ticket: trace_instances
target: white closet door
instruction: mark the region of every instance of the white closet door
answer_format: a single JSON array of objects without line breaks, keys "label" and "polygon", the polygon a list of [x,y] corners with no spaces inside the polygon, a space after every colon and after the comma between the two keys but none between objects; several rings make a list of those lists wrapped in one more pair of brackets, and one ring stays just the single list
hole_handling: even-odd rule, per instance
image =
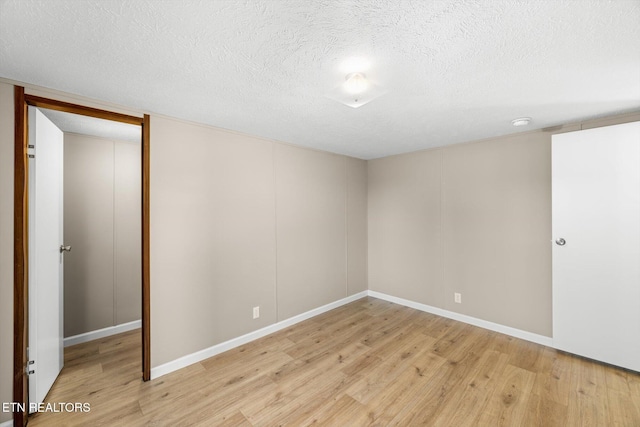
[{"label": "white closet door", "polygon": [[29,144],[35,146],[35,158],[29,158],[29,282],[28,287],[29,309],[29,359],[35,362],[27,367],[34,372],[29,375],[29,404],[42,403],[60,372],[64,364],[63,345],[63,255],[61,248],[63,243],[63,133],[41,111],[34,107],[29,107]]},{"label": "white closet door", "polygon": [[640,372],[640,122],[625,124],[555,135],[552,142],[553,246],[553,341],[556,348]]}]

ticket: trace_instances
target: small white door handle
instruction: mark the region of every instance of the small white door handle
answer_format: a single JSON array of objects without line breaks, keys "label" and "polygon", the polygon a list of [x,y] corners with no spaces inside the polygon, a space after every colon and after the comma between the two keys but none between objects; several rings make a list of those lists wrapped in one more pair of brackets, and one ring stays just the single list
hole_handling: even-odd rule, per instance
[{"label": "small white door handle", "polygon": [[70,252],[71,251],[71,247],[70,245],[68,246],[61,245],[60,248],[60,253],[62,253],[66,251],[66,252]]},{"label": "small white door handle", "polygon": [[561,238],[560,238],[556,240],[555,243],[560,246],[564,246],[566,243],[565,239]]}]

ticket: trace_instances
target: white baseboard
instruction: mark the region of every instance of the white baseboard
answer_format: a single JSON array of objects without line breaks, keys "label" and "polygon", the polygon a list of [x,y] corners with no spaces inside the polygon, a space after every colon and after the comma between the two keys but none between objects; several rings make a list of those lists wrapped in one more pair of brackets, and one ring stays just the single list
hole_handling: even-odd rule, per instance
[{"label": "white baseboard", "polygon": [[[94,340],[121,333],[141,328],[141,320],[139,320],[130,322],[85,333],[65,338],[64,339],[64,347],[66,347]],[[4,427],[1,424],[0,427]]]},{"label": "white baseboard", "polygon": [[552,347],[552,338],[487,321],[420,303],[415,302],[374,291],[368,290],[359,293],[320,307],[249,333],[188,355],[184,356],[151,369],[151,380],[162,376],[234,348],[263,337],[308,319],[364,297],[369,296],[462,322],[546,346]]},{"label": "white baseboard", "polygon": [[13,420],[8,420],[10,421],[7,421],[0,423],[0,427],[13,427]]},{"label": "white baseboard", "polygon": [[159,377],[229,350],[273,333],[313,317],[367,296],[368,292],[364,291],[328,304],[276,323],[263,328],[213,346],[179,358],[151,369],[151,379],[155,379]]},{"label": "white baseboard", "polygon": [[553,348],[553,342],[552,338],[499,324],[454,312],[400,298],[374,291],[369,290],[368,295],[372,297],[384,300],[426,312],[455,320],[497,332]]}]

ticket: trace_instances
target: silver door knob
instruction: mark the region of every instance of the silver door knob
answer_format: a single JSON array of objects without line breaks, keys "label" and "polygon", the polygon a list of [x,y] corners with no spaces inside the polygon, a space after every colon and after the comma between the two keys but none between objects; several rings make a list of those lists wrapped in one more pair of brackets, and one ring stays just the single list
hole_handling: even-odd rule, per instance
[{"label": "silver door knob", "polygon": [[60,248],[60,253],[66,252],[70,252],[72,247],[70,245],[68,246],[61,245]]},{"label": "silver door knob", "polygon": [[561,238],[560,238],[556,240],[555,243],[560,246],[564,246],[566,243],[565,239]]}]

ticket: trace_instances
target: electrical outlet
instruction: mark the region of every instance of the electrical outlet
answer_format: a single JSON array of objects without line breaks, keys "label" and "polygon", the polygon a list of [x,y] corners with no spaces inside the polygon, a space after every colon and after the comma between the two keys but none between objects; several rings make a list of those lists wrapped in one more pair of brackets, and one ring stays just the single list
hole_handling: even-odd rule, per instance
[{"label": "electrical outlet", "polygon": [[454,302],[457,303],[461,303],[461,293],[454,293]]},{"label": "electrical outlet", "polygon": [[256,319],[260,317],[260,308],[258,305],[257,307],[253,307],[253,319]]}]

